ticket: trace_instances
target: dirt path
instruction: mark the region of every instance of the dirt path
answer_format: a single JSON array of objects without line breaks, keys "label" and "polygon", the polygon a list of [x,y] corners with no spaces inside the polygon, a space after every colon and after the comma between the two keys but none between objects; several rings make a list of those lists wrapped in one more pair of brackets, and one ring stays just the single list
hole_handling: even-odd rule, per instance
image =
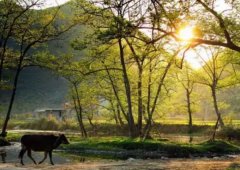
[{"label": "dirt path", "polygon": [[126,161],[92,161],[81,163],[67,163],[53,166],[46,163],[42,165],[37,165],[29,164],[22,166],[18,163],[14,163],[0,164],[0,169],[3,170],[79,170],[77,169],[86,170],[141,170],[197,170],[227,170],[225,169],[233,170],[240,169],[240,159],[219,160],[215,160],[203,159],[199,160],[195,159],[196,160],[188,159],[180,159],[158,160],[137,160],[131,159]]}]

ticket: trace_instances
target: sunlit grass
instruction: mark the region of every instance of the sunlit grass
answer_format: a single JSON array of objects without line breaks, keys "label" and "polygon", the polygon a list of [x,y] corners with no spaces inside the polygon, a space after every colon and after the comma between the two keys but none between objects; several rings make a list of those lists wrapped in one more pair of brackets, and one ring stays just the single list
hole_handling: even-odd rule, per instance
[{"label": "sunlit grass", "polygon": [[[154,122],[158,123],[170,125],[172,124],[173,125],[188,125],[188,120],[184,120],[178,119],[179,120],[174,119],[176,120],[172,119],[164,119],[162,120],[157,120]],[[216,122],[215,120],[193,120],[193,125],[203,125],[214,126]],[[232,120],[230,121],[225,121],[226,125],[230,124],[234,125],[238,126],[236,125],[240,125],[240,120]]]},{"label": "sunlit grass", "polygon": [[[223,141],[213,141],[215,142],[208,141],[203,143],[197,144],[182,144],[170,142],[169,141],[151,140],[142,141],[138,139],[123,138],[115,137],[109,138],[92,138],[80,140],[74,142],[69,145],[63,145],[63,149],[70,153],[73,151],[79,151],[79,153],[88,154],[88,156],[94,156],[99,150],[99,153],[106,154],[109,156],[112,154],[112,157],[115,158],[124,159],[130,152],[132,157],[144,158],[145,156],[138,153],[152,152],[161,153],[162,155],[166,155],[172,157],[188,157],[191,155],[205,156],[208,154],[221,154],[240,153],[239,147],[230,143]],[[124,155],[114,154],[120,152]],[[96,152],[87,152],[89,151],[96,150]],[[108,152],[100,152],[102,151],[110,151]]]}]

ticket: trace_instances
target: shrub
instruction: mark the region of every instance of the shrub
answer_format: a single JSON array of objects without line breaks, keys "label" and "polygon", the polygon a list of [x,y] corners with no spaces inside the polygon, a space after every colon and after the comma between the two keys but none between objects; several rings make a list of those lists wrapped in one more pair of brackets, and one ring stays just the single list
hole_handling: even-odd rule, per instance
[{"label": "shrub", "polygon": [[231,140],[240,140],[240,129],[232,127],[233,126],[227,126],[229,127],[225,127],[220,130],[218,135],[219,135],[220,138]]},{"label": "shrub", "polygon": [[59,126],[60,129],[58,130],[79,130],[79,126],[78,128],[77,123],[72,120],[63,120],[65,121],[59,122],[60,128]]},{"label": "shrub", "polygon": [[24,125],[26,126],[25,128],[35,129],[42,130],[58,130],[59,128],[59,124],[57,120],[55,120],[57,119],[53,117],[49,117],[47,118],[42,118],[31,123]]}]

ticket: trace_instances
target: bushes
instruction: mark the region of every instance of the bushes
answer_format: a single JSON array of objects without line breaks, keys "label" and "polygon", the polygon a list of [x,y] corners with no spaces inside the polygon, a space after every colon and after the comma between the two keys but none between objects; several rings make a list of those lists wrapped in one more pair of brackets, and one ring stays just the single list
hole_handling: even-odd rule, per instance
[{"label": "bushes", "polygon": [[227,142],[219,140],[213,141],[210,140],[200,144],[198,145],[202,147],[202,150],[205,150],[205,152],[209,152],[214,153],[223,154],[238,153],[240,152],[240,148],[237,146]]},{"label": "bushes", "polygon": [[56,119],[52,117],[50,118],[42,118],[38,120],[36,120],[31,123],[25,124],[23,128],[30,129],[48,130],[57,130],[59,129],[59,125]]},{"label": "bushes", "polygon": [[22,125],[21,128],[26,129],[45,130],[58,130],[77,129],[76,125],[72,122],[70,120],[64,121],[58,121],[55,117],[51,116],[50,116],[46,118],[45,117],[38,120],[33,121],[33,122]]},{"label": "bushes", "polygon": [[235,128],[231,126],[227,126],[229,127],[225,127],[220,130],[218,134],[220,138],[231,140],[240,140],[240,130],[239,128]]}]

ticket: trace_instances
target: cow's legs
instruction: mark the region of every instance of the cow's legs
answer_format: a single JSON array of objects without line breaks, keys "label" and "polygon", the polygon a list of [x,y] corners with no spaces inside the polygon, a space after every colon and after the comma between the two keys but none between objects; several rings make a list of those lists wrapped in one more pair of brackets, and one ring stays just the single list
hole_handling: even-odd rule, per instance
[{"label": "cow's legs", "polygon": [[36,163],[36,162],[33,158],[31,154],[31,149],[26,150],[29,151],[27,153],[29,158],[34,162],[35,165]]},{"label": "cow's legs", "polygon": [[20,162],[23,166],[24,165],[23,161],[23,157],[27,149],[26,148],[22,148],[19,154]]},{"label": "cow's legs", "polygon": [[53,166],[54,164],[52,160],[52,151],[49,151],[49,154],[50,162]]},{"label": "cow's legs", "polygon": [[47,151],[44,152],[44,158],[38,163],[40,164],[44,162],[47,157]]}]

